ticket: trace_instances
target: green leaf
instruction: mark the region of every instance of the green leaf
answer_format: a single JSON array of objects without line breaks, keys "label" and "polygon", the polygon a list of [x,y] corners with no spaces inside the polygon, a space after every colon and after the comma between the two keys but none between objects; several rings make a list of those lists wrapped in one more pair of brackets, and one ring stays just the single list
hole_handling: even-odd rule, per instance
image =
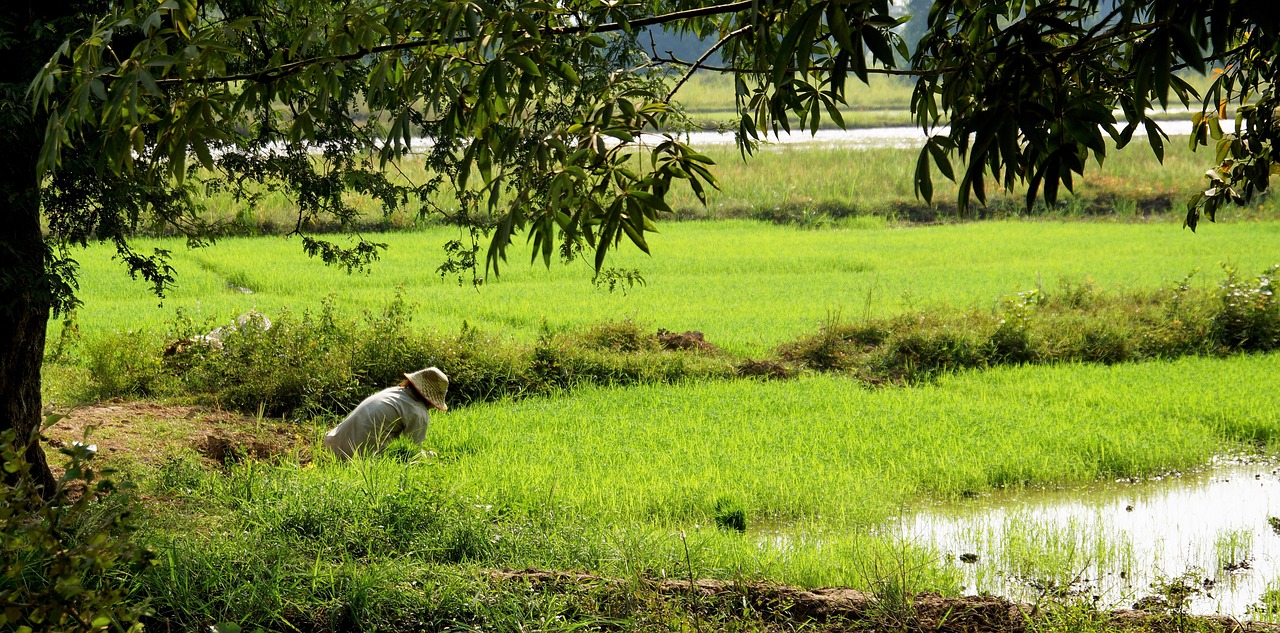
[{"label": "green leaf", "polygon": [[783,39],[775,55],[773,65],[773,81],[774,85],[781,84],[789,73],[792,61],[798,57],[808,58],[810,51],[806,50],[798,50],[797,44],[800,39],[809,28],[812,20],[821,13],[823,7],[820,3],[809,7],[789,29]]},{"label": "green leaf", "polygon": [[926,148],[932,157],[935,164],[943,176],[954,182],[955,178],[951,163],[946,151],[940,144],[932,139],[926,143]]},{"label": "green leaf", "polygon": [[212,155],[204,139],[194,139],[192,145],[197,156],[203,167],[210,172],[214,171],[215,167]]},{"label": "green leaf", "polygon": [[832,2],[829,6],[827,13],[828,25],[837,42],[843,50],[852,54],[863,54],[859,48],[855,50],[847,18],[840,4],[836,2]]},{"label": "green leaf", "polygon": [[877,59],[881,62],[887,65],[892,65],[894,61],[894,54],[892,48],[882,33],[876,28],[869,26],[865,26],[862,30],[862,38],[863,42]]},{"label": "green leaf", "polygon": [[630,196],[652,208],[669,213],[673,212],[667,202],[661,197],[649,192],[636,190],[629,192]]},{"label": "green leaf", "polygon": [[931,204],[933,191],[931,176],[929,166],[929,155],[928,151],[922,149],[919,155],[915,172],[914,182],[916,194],[927,202]]},{"label": "green leaf", "polygon": [[1148,139],[1150,145],[1159,162],[1163,163],[1164,151],[1164,145],[1162,136],[1162,132],[1157,124],[1149,118],[1144,120],[1144,125],[1147,131]]},{"label": "green leaf", "polygon": [[535,77],[540,77],[541,73],[536,63],[531,58],[521,55],[516,55],[511,58],[512,63],[513,62],[528,74]]}]

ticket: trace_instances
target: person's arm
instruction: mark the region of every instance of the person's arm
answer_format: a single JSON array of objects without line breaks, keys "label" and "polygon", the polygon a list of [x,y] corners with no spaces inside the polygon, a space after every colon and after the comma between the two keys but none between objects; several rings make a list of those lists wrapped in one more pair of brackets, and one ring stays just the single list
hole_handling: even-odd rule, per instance
[{"label": "person's arm", "polygon": [[404,423],[403,435],[409,438],[416,444],[422,444],[425,440],[426,433],[429,423],[429,412],[424,408],[419,415],[406,415]]}]

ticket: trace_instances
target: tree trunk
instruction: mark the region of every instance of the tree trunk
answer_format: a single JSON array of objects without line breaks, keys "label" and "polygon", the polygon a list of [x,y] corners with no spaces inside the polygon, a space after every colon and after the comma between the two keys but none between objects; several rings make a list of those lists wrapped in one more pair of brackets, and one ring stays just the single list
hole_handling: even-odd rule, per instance
[{"label": "tree trunk", "polygon": [[[24,443],[33,438],[42,424],[41,374],[51,295],[46,269],[47,250],[40,224],[40,193],[36,167],[44,130],[43,118],[34,116],[25,94],[27,86],[57,41],[36,29],[46,18],[70,16],[70,6],[63,0],[41,3],[30,0],[4,9],[0,27],[7,41],[0,48],[6,62],[0,65],[0,432],[11,429],[17,431],[17,442]],[[31,441],[25,454],[37,484],[51,492],[54,482],[39,442]]]},{"label": "tree trunk", "polygon": [[[39,196],[35,172],[39,136],[35,135],[36,145],[31,146],[31,134],[15,130],[6,130],[0,141],[0,287],[0,430],[16,429],[19,442],[29,440],[41,425],[41,370],[50,308],[45,280],[45,248],[39,222]],[[52,477],[39,442],[30,442],[26,455],[36,482],[52,490]]]}]

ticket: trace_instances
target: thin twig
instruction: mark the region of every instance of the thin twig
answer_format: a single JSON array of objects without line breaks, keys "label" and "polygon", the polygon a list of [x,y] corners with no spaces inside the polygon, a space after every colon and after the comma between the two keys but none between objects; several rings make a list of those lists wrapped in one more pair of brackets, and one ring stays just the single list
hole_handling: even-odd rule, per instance
[{"label": "thin twig", "polygon": [[664,101],[669,103],[676,93],[702,65],[709,57],[717,51],[732,38],[748,31],[755,25],[749,24],[730,33],[721,39],[713,46],[701,55],[688,69],[681,78],[669,92]]},{"label": "thin twig", "polygon": [[[156,80],[156,85],[194,85],[243,81],[273,81],[298,73],[310,65],[335,63],[357,60],[369,55],[443,45],[466,43],[473,39],[469,35],[441,40],[411,40],[363,49],[350,53],[325,57],[312,57],[257,71],[217,77],[177,78]],[[627,29],[632,29],[706,16],[737,12],[751,7],[754,0],[741,0],[736,2],[674,12],[648,18],[634,20],[624,23],[617,22],[598,25],[582,25],[555,27],[548,27],[538,32],[542,35],[558,36],[585,33],[611,32]]]},{"label": "thin twig", "polygon": [[[652,65],[666,64],[687,67],[698,65],[701,69],[716,72],[739,74],[760,74],[760,70],[747,68],[701,65],[671,57],[667,58],[655,58]],[[963,69],[956,67],[943,67],[938,69],[928,70],[913,70],[882,68],[868,68],[867,73],[897,76],[934,76],[959,72]],[[834,69],[830,66],[811,66],[808,70],[830,72]],[[786,72],[799,72],[800,68],[788,68]]]}]

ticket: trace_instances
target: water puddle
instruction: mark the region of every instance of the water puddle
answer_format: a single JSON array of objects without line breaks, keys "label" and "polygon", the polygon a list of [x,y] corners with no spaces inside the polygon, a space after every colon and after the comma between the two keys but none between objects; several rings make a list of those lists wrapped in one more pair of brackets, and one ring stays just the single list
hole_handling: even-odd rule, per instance
[{"label": "water puddle", "polygon": [[[965,594],[989,593],[1029,602],[1045,597],[1094,599],[1103,608],[1127,608],[1154,595],[1185,597],[1188,611],[1199,614],[1218,613],[1244,619],[1275,619],[1276,597],[1280,592],[1280,536],[1269,518],[1280,516],[1280,468],[1273,464],[1230,463],[1197,473],[1060,491],[1028,491],[1001,493],[932,508],[902,518],[896,526],[904,540],[938,550],[962,577]],[[1258,611],[1269,591],[1272,614]]]}]

